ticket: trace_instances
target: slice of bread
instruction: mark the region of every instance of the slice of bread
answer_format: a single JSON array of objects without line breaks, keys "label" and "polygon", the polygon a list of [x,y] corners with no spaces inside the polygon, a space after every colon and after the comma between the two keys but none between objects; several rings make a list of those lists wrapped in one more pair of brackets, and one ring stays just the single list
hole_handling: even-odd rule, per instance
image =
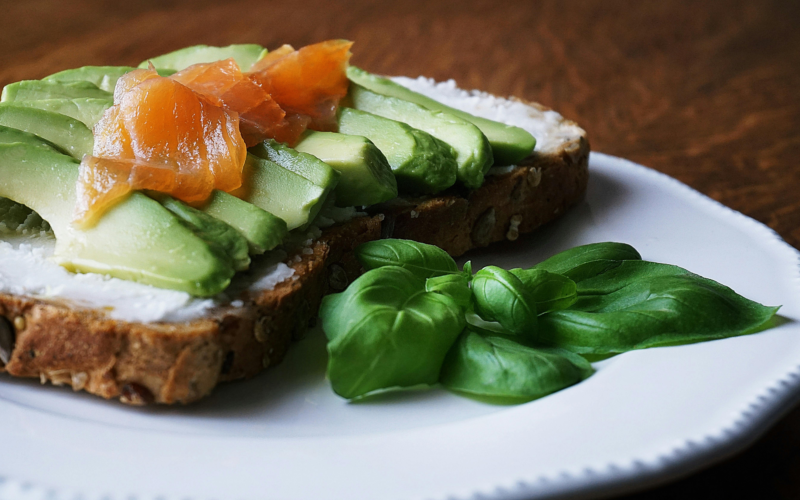
[{"label": "slice of bread", "polygon": [[[191,402],[208,395],[219,382],[251,377],[282,360],[292,340],[301,336],[313,323],[323,294],[341,291],[362,271],[352,251],[361,243],[383,237],[404,238],[435,244],[455,256],[500,240],[512,240],[552,220],[582,199],[587,186],[589,145],[584,131],[558,115],[551,127],[569,129],[571,133],[550,140],[546,149],[537,150],[517,167],[495,167],[481,188],[472,192],[453,189],[435,196],[402,198],[371,209],[369,214],[326,229],[309,247],[298,249],[286,261],[295,274],[267,291],[245,295],[238,304],[213,309],[200,319],[179,323],[139,323],[110,319],[102,310],[78,308],[74,304],[0,292],[0,358],[4,372],[17,377],[38,377],[42,383],[49,382],[132,404]],[[550,113],[549,120],[556,114],[530,102],[531,114]]]}]

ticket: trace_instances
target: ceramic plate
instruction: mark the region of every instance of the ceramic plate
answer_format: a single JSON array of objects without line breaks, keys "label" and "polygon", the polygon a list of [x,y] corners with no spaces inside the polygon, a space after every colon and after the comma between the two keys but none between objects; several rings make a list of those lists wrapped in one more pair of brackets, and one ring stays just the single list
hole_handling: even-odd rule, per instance
[{"label": "ceramic plate", "polygon": [[324,378],[325,352],[322,333],[314,330],[292,348],[284,364],[250,381],[223,385],[210,398],[188,407],[131,408],[65,389],[3,377],[0,386],[0,435],[4,444],[0,464],[0,498],[96,499],[345,499],[349,500],[498,499],[546,498],[565,495],[584,497],[639,487],[685,473],[744,448],[795,402],[800,392],[800,326],[800,271],[797,252],[766,227],[715,202],[662,174],[617,158],[592,153],[588,198],[558,221],[518,242],[498,245],[470,256],[478,266],[526,267],[561,250],[589,242],[618,241],[633,244],[645,259],[675,264],[728,285],[746,297],[768,305],[783,304],[780,314],[792,321],[760,334],[694,345],[630,352],[597,364],[597,373],[585,382],[545,398],[518,407],[491,406],[437,390],[394,393],[353,405],[335,396]]}]

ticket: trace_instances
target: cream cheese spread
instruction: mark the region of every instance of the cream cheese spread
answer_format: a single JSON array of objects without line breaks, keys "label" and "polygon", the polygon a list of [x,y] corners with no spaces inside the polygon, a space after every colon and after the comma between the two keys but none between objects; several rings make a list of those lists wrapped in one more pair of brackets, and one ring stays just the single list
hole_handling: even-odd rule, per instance
[{"label": "cream cheese spread", "polygon": [[532,134],[537,140],[535,151],[545,153],[556,152],[562,144],[580,138],[585,132],[573,122],[565,121],[561,114],[551,110],[543,111],[517,100],[499,97],[477,90],[468,91],[458,88],[452,79],[438,83],[433,79],[422,77],[414,79],[406,77],[392,77],[394,82],[446,105],[474,115],[522,128]]},{"label": "cream cheese spread", "polygon": [[[15,231],[6,229],[0,232],[0,292],[68,303],[74,306],[104,311],[112,319],[134,322],[182,322],[202,318],[219,306],[243,307],[243,302],[233,299],[244,291],[258,292],[273,289],[280,283],[294,276],[294,270],[285,263],[287,255],[280,250],[253,259],[251,270],[237,274],[227,291],[214,298],[197,298],[183,292],[163,289],[97,274],[73,274],[49,260],[55,243],[52,233],[24,229]],[[466,91],[458,88],[453,80],[439,83],[423,77],[415,79],[396,77],[394,81],[452,107],[486,118],[521,127],[533,134],[537,141],[535,151],[546,153],[555,151],[565,142],[576,139],[584,133],[577,125],[565,121],[556,111],[543,111],[515,100],[496,97],[481,91]],[[317,223],[322,227],[362,215],[353,208],[334,211],[326,211]],[[312,240],[305,240],[306,246],[309,251]]]},{"label": "cream cheese spread", "polygon": [[229,303],[232,289],[248,289],[253,291],[272,290],[277,284],[294,275],[294,270],[282,262],[270,262],[254,266],[255,277],[251,271],[236,276],[226,295],[208,299],[196,298],[184,292],[163,289],[93,273],[81,274],[72,273],[50,260],[55,244],[55,239],[48,235],[11,237],[9,241],[0,241],[0,292],[18,295],[24,295],[57,302],[66,302],[75,307],[104,310],[111,319],[135,322],[178,322],[189,321],[206,316],[210,310]]}]

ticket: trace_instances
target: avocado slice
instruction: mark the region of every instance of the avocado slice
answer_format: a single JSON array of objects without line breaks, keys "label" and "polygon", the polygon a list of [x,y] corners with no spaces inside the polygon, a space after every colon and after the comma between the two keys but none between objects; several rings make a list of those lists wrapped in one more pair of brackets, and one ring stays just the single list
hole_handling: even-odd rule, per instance
[{"label": "avocado slice", "polygon": [[397,184],[387,160],[377,147],[365,137],[326,132],[308,131],[295,147],[297,151],[315,156],[340,173],[340,178],[335,190],[335,204],[340,207],[359,206],[368,206],[386,201],[397,197]]},{"label": "avocado slice", "polygon": [[445,112],[432,110],[399,98],[387,96],[373,92],[355,83],[351,83],[348,96],[353,108],[405,123],[410,126],[426,132],[450,145],[456,153],[457,171],[457,179],[470,189],[477,189],[482,185],[485,174],[492,165],[492,151],[488,140],[476,126],[467,121]]},{"label": "avocado slice", "polygon": [[30,107],[13,103],[0,103],[0,125],[21,130],[33,134],[48,141],[80,161],[85,154],[91,154],[94,142],[91,130],[81,122],[73,118],[61,114]]},{"label": "avocado slice", "polygon": [[56,236],[55,260],[71,271],[99,273],[165,288],[183,291],[199,296],[212,296],[225,289],[234,273],[230,258],[219,247],[200,238],[178,218],[156,201],[139,192],[134,193],[107,211],[94,227],[86,230],[78,230],[71,222],[76,200],[76,184],[79,173],[79,163],[68,156],[43,150],[26,144],[0,144],[0,195],[33,209],[50,224]]},{"label": "avocado slice", "polygon": [[243,170],[243,187],[229,193],[280,218],[285,221],[289,230],[307,225],[316,215],[322,207],[325,200],[334,186],[323,187],[315,184],[306,178],[271,161],[248,154]]},{"label": "avocado slice", "polygon": [[26,80],[6,85],[3,89],[0,102],[7,102],[63,98],[71,99],[76,98],[113,98],[112,93],[101,89],[92,83],[85,81],[70,82],[64,83],[52,81],[32,80]]},{"label": "avocado slice", "polygon": [[322,187],[335,186],[339,180],[339,173],[326,163],[314,156],[289,147],[272,139],[268,139],[249,149],[249,152],[260,158],[269,160],[309,180],[315,184]]},{"label": "avocado slice", "polygon": [[154,194],[152,196],[164,207],[175,215],[202,240],[220,246],[230,259],[236,271],[246,270],[250,266],[249,247],[248,242],[236,229],[225,222],[205,213],[169,196]]},{"label": "avocado slice", "polygon": [[390,80],[368,72],[354,66],[350,66],[347,71],[348,79],[374,92],[381,94],[398,98],[421,105],[429,109],[446,112],[473,123],[485,134],[491,144],[495,165],[513,165],[530,155],[536,145],[536,139],[528,132],[521,128],[475,116],[463,111],[445,105],[428,97],[406,88]]},{"label": "avocado slice", "polygon": [[[29,208],[5,198],[0,197],[0,223],[7,229],[16,230],[20,225],[25,224],[27,226],[36,227],[41,225],[41,218]],[[24,144],[31,147],[54,153],[62,153],[61,150],[51,143],[35,135],[16,129],[0,126],[0,144]],[[0,226],[0,234],[2,234],[4,228]],[[32,216],[35,220],[29,220]]]},{"label": "avocado slice", "polygon": [[212,62],[230,58],[234,58],[242,71],[248,71],[253,64],[267,53],[266,49],[256,44],[234,44],[224,47],[219,47],[203,45],[199,45],[188,47],[156,57],[148,59],[139,64],[139,68],[147,68],[150,61],[158,69],[173,69],[178,71],[195,64]]},{"label": "avocado slice", "polygon": [[0,144],[9,144],[20,143],[32,146],[43,150],[61,153],[65,153],[58,146],[33,134],[21,130],[0,125]]},{"label": "avocado slice", "polygon": [[256,206],[223,191],[215,190],[212,195],[199,210],[234,227],[245,237],[249,245],[250,254],[256,255],[275,248],[282,243],[288,231],[286,222],[272,214]]},{"label": "avocado slice", "polygon": [[[89,82],[101,89],[113,93],[119,77],[137,68],[126,66],[86,66],[78,68],[65,70],[48,76],[41,80],[45,81],[65,83],[72,82]],[[177,71],[170,69],[157,69],[158,74],[163,77],[169,76]]]},{"label": "avocado slice", "polygon": [[454,150],[450,146],[427,133],[411,127],[404,123],[354,109],[344,107],[339,109],[338,122],[340,133],[365,137],[374,143],[385,156],[396,178],[398,187],[401,192],[412,194],[427,193],[437,193],[453,185],[456,181],[457,167]]},{"label": "avocado slice", "polygon": [[92,83],[102,90],[113,93],[117,80],[123,75],[131,71],[136,68],[126,66],[86,66],[78,68],[69,69],[49,75],[41,80],[45,81],[58,82],[63,83],[84,81]]},{"label": "avocado slice", "polygon": [[50,99],[23,101],[18,101],[14,102],[15,106],[31,107],[65,115],[75,119],[83,123],[90,129],[99,121],[105,111],[114,104],[112,99],[85,98],[78,98],[70,99],[63,98],[59,99]]},{"label": "avocado slice", "polygon": [[[78,68],[65,70],[48,76],[42,79],[44,81],[65,83],[74,82],[88,82],[93,84],[102,90],[113,93],[119,78],[123,75],[137,68],[126,66],[85,66]],[[163,77],[166,77],[177,72],[171,69],[157,69],[158,74]]]}]

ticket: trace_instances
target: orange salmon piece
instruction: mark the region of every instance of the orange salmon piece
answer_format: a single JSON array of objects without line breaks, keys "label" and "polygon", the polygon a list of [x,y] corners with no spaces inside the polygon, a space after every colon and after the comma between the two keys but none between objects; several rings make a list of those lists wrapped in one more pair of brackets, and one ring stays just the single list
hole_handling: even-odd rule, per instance
[{"label": "orange salmon piece", "polygon": [[330,40],[294,50],[291,46],[286,45],[268,54],[253,65],[248,75],[273,97],[272,98],[289,114],[304,115],[310,117],[309,129],[333,131],[337,130],[336,111],[340,100],[347,94],[349,83],[346,75],[346,71],[351,55],[350,48],[354,42],[343,40]]},{"label": "orange salmon piece", "polygon": [[207,199],[214,189],[233,191],[242,185],[242,170],[246,156],[246,146],[239,131],[239,119],[237,113],[226,110],[173,79],[161,77],[151,69],[133,70],[119,79],[115,89],[114,104],[93,128],[95,142],[92,156],[85,156],[81,164],[78,185],[78,200],[73,222],[84,226],[92,224],[105,211],[134,190],[152,190],[168,194],[186,202],[198,202]]},{"label": "orange salmon piece", "polygon": [[241,133],[248,147],[255,145],[267,138],[272,138],[295,145],[309,120],[299,121],[289,116],[265,90],[251,79],[242,73],[236,62],[232,59],[193,65],[169,77],[197,92],[216,104],[239,114]]}]

